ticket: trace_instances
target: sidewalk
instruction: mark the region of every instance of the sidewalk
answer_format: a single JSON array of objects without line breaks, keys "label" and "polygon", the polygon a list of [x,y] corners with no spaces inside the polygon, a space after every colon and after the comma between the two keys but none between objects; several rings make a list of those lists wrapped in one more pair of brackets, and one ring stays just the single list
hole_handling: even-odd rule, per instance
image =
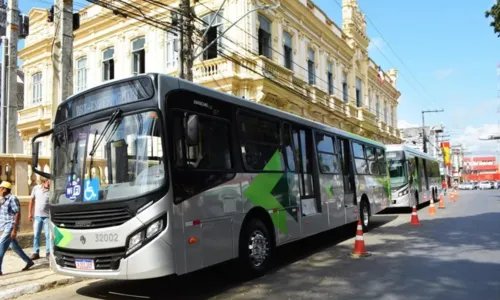
[{"label": "sidewalk", "polygon": [[[49,262],[45,257],[45,250],[42,246],[40,254],[44,257],[34,261],[35,265],[30,270],[22,272],[21,269],[25,267],[25,262],[18,257],[13,251],[9,250],[4,257],[2,268],[3,276],[0,276],[0,300],[13,299],[25,294],[32,294],[58,286],[74,283],[85,280],[81,278],[77,278],[55,274],[49,267]],[[33,250],[32,248],[25,248],[24,250],[30,257]]]}]

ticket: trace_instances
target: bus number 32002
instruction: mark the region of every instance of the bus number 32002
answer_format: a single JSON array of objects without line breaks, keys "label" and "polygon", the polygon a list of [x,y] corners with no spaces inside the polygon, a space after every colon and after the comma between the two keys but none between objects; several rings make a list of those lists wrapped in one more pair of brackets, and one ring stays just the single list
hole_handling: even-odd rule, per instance
[{"label": "bus number 32002", "polygon": [[95,238],[96,238],[95,242],[97,243],[104,242],[117,242],[118,240],[118,234],[95,234]]}]

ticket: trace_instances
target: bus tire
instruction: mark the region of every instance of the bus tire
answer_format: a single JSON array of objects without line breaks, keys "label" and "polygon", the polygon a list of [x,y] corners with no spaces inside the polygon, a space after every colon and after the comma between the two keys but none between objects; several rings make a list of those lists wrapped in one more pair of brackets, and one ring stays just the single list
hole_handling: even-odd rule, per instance
[{"label": "bus tire", "polygon": [[370,214],[371,216],[369,203],[365,195],[362,199],[360,205],[360,211],[359,211],[361,223],[363,228],[363,232],[365,232],[369,231],[371,225]]},{"label": "bus tire", "polygon": [[261,276],[268,270],[271,264],[273,248],[272,236],[270,233],[269,229],[261,219],[257,218],[253,218],[244,224],[244,228],[242,229],[239,247],[239,258],[242,268],[244,277],[248,276],[252,278]]}]

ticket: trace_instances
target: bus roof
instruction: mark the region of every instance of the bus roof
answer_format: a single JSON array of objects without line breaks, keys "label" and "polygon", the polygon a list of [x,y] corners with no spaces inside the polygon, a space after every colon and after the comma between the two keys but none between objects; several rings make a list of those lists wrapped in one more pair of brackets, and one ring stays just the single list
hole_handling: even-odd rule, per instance
[{"label": "bus roof", "polygon": [[415,156],[423,158],[428,160],[432,160],[436,161],[438,160],[428,154],[421,151],[415,149],[405,144],[389,144],[391,145],[386,145],[386,150],[387,152],[398,151],[403,151],[409,153],[410,153]]},{"label": "bus roof", "polygon": [[321,130],[369,144],[380,147],[385,149],[386,147],[383,143],[373,140],[333,127],[280,110],[258,103],[211,89],[179,78],[164,74],[158,73],[148,73],[107,81],[97,86],[91,87],[74,94],[58,105],[60,107],[77,98],[85,94],[99,89],[105,87],[121,83],[137,77],[148,77],[151,79],[156,78],[164,83],[162,91],[162,94],[167,94],[170,90],[181,89],[190,90],[202,95],[215,98],[230,103],[268,114],[274,115],[283,119],[312,127],[316,129]]},{"label": "bus roof", "polygon": [[321,123],[311,120],[280,110],[258,103],[211,89],[188,81],[167,75],[162,74],[158,74],[160,79],[168,81],[175,79],[178,80],[180,89],[191,90],[203,95],[216,98],[227,102],[254,110],[273,115],[286,120],[297,123],[306,125],[316,129],[333,133],[342,136],[354,139],[355,140],[380,147],[385,149],[385,145],[383,143],[373,140]]}]

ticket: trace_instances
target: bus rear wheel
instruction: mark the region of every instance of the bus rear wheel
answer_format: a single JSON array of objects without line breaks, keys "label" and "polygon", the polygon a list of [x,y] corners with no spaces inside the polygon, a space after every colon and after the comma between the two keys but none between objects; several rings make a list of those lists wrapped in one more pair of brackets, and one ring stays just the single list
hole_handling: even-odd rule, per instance
[{"label": "bus rear wheel", "polygon": [[244,225],[239,247],[239,258],[246,276],[256,277],[264,274],[270,266],[273,247],[271,236],[267,227],[261,219],[252,219]]}]

